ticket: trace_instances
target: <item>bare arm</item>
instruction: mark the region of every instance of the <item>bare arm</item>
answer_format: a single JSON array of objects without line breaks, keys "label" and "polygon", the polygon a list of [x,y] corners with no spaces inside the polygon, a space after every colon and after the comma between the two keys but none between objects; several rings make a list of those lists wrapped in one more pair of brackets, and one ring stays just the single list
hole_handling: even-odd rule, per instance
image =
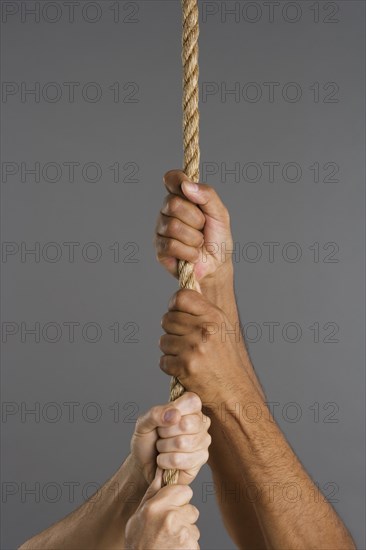
[{"label": "bare arm", "polygon": [[[225,408],[225,403],[221,403],[217,415],[213,415],[209,407],[205,409],[206,414],[210,417],[212,422],[210,430],[212,441],[208,463],[211,469],[216,490],[215,494],[223,519],[226,528],[233,541],[242,549],[258,550],[267,549],[265,540],[250,493],[250,485],[248,486],[241,462],[236,453],[232,452],[227,437],[222,429],[222,421],[226,415]],[[240,329],[240,322],[234,292],[233,277],[230,273],[226,273],[225,278],[220,281],[211,282],[207,285],[201,283],[201,290],[213,303],[224,310],[235,332],[234,338],[244,367],[264,401],[265,396],[251,364]]]},{"label": "bare arm", "polygon": [[[224,423],[219,416],[216,421],[220,424],[224,439],[241,466],[242,485],[250,484],[257,516],[268,548],[273,549],[289,548],[294,549],[355,550],[355,545],[348,531],[332,507],[318,490],[305,470],[272,417],[268,409],[255,388],[244,382],[237,381],[237,391],[223,397],[227,406],[227,414]],[[235,403],[252,403],[257,405],[257,411],[261,411],[261,417],[257,422],[248,421],[245,414],[235,414]],[[240,548],[245,541],[241,537],[239,523],[238,538]],[[217,411],[212,411],[213,415],[217,417]]]},{"label": "bare arm", "polygon": [[[193,290],[180,290],[171,300],[169,313],[163,319],[163,327],[167,334],[161,346],[164,355],[161,360],[161,367],[164,372],[178,377],[186,388],[199,394],[209,410],[212,423],[216,428],[214,436],[220,431],[222,437],[218,441],[210,463],[216,479],[229,490],[228,482],[235,481],[241,485],[241,492],[249,495],[255,514],[248,516],[249,508],[245,500],[220,502],[224,520],[233,538],[240,548],[259,547],[271,549],[331,550],[354,550],[355,546],[351,536],[333,508],[319,492],[270,414],[257,383],[249,375],[233,334],[226,337],[222,331],[207,331],[208,326],[223,326],[226,334],[233,327],[224,312]],[[250,541],[250,522],[256,515],[262,536]],[[225,460],[236,466],[234,475],[225,466]],[[248,412],[248,403],[252,412]]]},{"label": "bare arm", "polygon": [[[187,179],[183,172],[175,170],[167,173],[163,179],[169,194],[166,198],[157,221],[155,243],[158,260],[172,275],[177,276],[177,259],[184,259],[195,263],[195,273],[202,293],[213,303],[224,310],[234,327],[237,334],[237,348],[246,366],[246,371],[261,393],[262,391],[251,364],[240,333],[239,320],[234,291],[234,278],[230,250],[233,246],[228,213],[217,194],[206,185],[202,186],[202,194],[189,193],[186,197],[182,190],[181,183]],[[253,502],[245,498],[241,499],[239,507],[234,493],[227,491],[225,498],[221,498],[220,489],[216,494],[226,528],[235,542],[243,548],[258,549],[266,548],[262,532],[256,514]],[[219,424],[215,418],[211,416],[212,424],[210,430],[213,440],[211,445],[209,462],[215,484],[220,488],[223,479],[228,487],[236,487],[242,475],[240,463],[227,450],[227,443],[223,435]]]},{"label": "bare arm", "polygon": [[[134,517],[133,526],[145,517],[146,507],[141,507],[141,501],[154,477],[157,465],[164,469],[177,468],[179,472],[178,482],[180,486],[190,484],[208,458],[208,448],[212,440],[208,433],[210,422],[201,412],[202,404],[198,396],[188,391],[172,404],[155,406],[138,419],[131,442],[131,453],[116,473],[96,494],[76,510],[60,521],[24,543],[19,550],[120,550],[125,548],[125,531],[130,519]],[[165,531],[161,507],[156,517],[149,512],[149,525],[142,537],[137,537],[141,545],[135,548],[144,548],[143,541],[156,539],[156,546],[150,546],[161,550],[159,543],[170,531]],[[128,530],[131,543],[131,529]]]},{"label": "bare arm", "polygon": [[125,461],[113,477],[101,488],[96,495],[63,519],[29,540],[22,545],[18,550],[38,550],[42,549],[53,550],[77,550],[91,548],[97,548],[107,550],[119,550],[124,547],[124,533],[127,522],[136,510],[147,489],[148,485],[131,455]]}]

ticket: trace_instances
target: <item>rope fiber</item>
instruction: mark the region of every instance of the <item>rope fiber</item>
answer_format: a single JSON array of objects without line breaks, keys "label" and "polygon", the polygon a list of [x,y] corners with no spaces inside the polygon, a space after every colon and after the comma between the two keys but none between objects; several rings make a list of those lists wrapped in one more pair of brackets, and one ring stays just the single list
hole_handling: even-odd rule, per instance
[{"label": "rope fiber", "polygon": [[[199,146],[199,68],[198,59],[199,49],[198,45],[199,31],[199,14],[197,0],[181,0],[182,6],[182,38],[183,94],[182,98],[183,124],[184,173],[192,182],[199,182],[200,151]],[[194,266],[188,262],[182,260],[178,262],[179,288],[195,289],[196,285],[194,273]],[[177,378],[172,377],[170,387],[170,397],[169,401],[173,401],[182,395],[186,391]],[[177,484],[180,470],[171,469],[163,471],[163,486]]]}]

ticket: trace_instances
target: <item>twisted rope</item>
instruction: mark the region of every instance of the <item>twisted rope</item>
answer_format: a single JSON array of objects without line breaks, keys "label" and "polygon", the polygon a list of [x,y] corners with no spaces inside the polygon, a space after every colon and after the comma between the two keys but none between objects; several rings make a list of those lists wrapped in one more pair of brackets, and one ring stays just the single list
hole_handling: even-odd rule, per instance
[{"label": "twisted rope", "polygon": [[[199,67],[198,62],[199,14],[197,0],[181,0],[182,4],[183,25],[182,30],[182,53],[183,75],[183,96],[182,100],[183,118],[184,172],[191,181],[199,182],[199,164],[200,160],[199,137]],[[188,262],[180,260],[178,266],[179,284],[180,288],[195,289],[194,266]],[[177,378],[172,377],[170,388],[170,401],[174,401],[186,391]],[[179,470],[171,469],[163,472],[163,485],[172,485],[178,482]]]}]

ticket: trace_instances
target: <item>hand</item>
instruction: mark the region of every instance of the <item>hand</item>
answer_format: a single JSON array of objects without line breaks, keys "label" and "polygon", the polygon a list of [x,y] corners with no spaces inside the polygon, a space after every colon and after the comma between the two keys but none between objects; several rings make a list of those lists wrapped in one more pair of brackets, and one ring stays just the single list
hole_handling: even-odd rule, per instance
[{"label": "hand", "polygon": [[172,274],[177,277],[178,260],[186,260],[194,264],[194,270],[197,282],[202,283],[224,276],[232,277],[232,266],[231,253],[233,246],[230,227],[229,213],[212,187],[205,184],[192,184],[182,170],[173,170],[166,173],[164,177],[164,183],[169,193],[165,200],[157,221],[155,243],[158,261]]},{"label": "hand", "polygon": [[201,413],[202,405],[200,398],[193,393],[187,392],[175,401],[166,405],[156,406],[151,409],[144,415],[138,419],[131,443],[131,453],[136,464],[141,470],[147,482],[150,483],[155,476],[156,464],[163,469],[180,469],[178,484],[190,484],[196,476],[203,464],[207,462],[208,456],[208,448],[211,442],[211,438],[207,431],[210,425],[210,419]]},{"label": "hand", "polygon": [[199,530],[195,524],[199,515],[197,508],[189,503],[193,494],[192,489],[186,485],[172,485],[161,488],[162,478],[162,470],[158,468],[154,479],[147,491],[139,507],[133,516],[128,521],[125,532],[125,548],[129,550],[168,550],[192,550],[199,549],[198,541],[200,536]]},{"label": "hand", "polygon": [[235,394],[239,385],[245,384],[249,378],[240,358],[237,342],[242,337],[239,327],[232,327],[223,311],[211,303],[201,294],[193,290],[180,290],[174,294],[169,304],[169,311],[162,317],[162,326],[166,334],[160,338],[160,348],[164,355],[160,358],[160,367],[165,373],[177,377],[184,387],[199,394],[204,404],[217,403],[219,398],[224,401],[224,396]]}]

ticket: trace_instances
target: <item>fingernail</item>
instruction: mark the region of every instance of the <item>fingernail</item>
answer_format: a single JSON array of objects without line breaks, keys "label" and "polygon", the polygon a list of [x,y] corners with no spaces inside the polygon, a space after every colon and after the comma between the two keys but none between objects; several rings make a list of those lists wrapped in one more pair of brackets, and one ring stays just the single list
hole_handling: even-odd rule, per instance
[{"label": "fingernail", "polygon": [[185,181],[183,182],[188,191],[196,193],[199,191],[199,187],[196,183],[187,181]]},{"label": "fingernail", "polygon": [[164,415],[164,420],[165,422],[169,422],[174,418],[175,414],[175,410],[176,409],[172,408],[166,411]]}]

